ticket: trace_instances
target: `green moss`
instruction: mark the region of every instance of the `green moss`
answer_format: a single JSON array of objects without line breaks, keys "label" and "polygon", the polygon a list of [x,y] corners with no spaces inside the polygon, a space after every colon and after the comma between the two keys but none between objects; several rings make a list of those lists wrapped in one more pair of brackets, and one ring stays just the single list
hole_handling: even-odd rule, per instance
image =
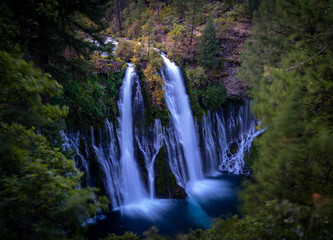
[{"label": "green moss", "polygon": [[171,193],[173,199],[174,198],[184,198],[186,195],[184,189],[183,189],[179,186],[178,185],[175,177],[171,170],[167,161],[166,152],[166,148],[164,145],[160,150],[156,158],[155,165],[156,180],[155,183],[155,190],[157,197],[164,198],[169,198]]},{"label": "green moss", "polygon": [[237,153],[239,147],[237,143],[238,142],[233,142],[230,147],[230,152],[233,154]]},{"label": "green moss", "polygon": [[226,100],[229,102],[238,102],[242,101],[242,97],[239,95],[230,95],[232,96],[228,96]]},{"label": "green moss", "polygon": [[[200,97],[199,90],[192,85],[194,84],[191,84],[191,80],[185,75],[187,74],[183,74],[186,90],[189,97],[190,102],[190,106],[193,114],[193,117],[199,120],[199,122],[201,118],[203,113],[204,113],[204,109],[201,107],[200,102]],[[181,66],[180,67],[183,73],[187,72],[186,71],[186,68]]]},{"label": "green moss", "polygon": [[139,238],[139,236],[138,235],[131,232],[125,232],[125,234],[120,236],[121,235],[117,235],[113,233],[108,235],[104,240],[138,240]]},{"label": "green moss", "polygon": [[125,71],[119,72],[110,72],[107,74],[89,74],[86,79],[81,80],[77,79],[70,79],[64,86],[64,94],[52,100],[56,103],[70,106],[70,113],[68,116],[67,122],[72,128],[76,129],[85,128],[89,129],[91,125],[98,127],[102,127],[107,116],[109,116],[113,122],[115,121],[118,113],[118,107],[117,103],[119,98],[119,91],[124,75]]},{"label": "green moss", "polygon": [[156,192],[157,196],[162,197],[166,197],[168,194],[168,180],[166,168],[167,168],[167,164],[165,160],[166,156],[166,150],[164,146],[160,149],[160,150],[156,158],[156,162],[155,163],[157,170],[157,174],[155,184]]},{"label": "green moss", "polygon": [[258,157],[258,151],[257,146],[256,144],[258,140],[257,141],[257,137],[253,142],[251,146],[250,151],[245,154],[244,159],[245,163],[245,167],[247,170],[248,168],[251,174],[252,172],[253,165],[256,160]]},{"label": "green moss", "polygon": [[[143,83],[145,78],[140,65],[136,65],[136,70],[139,77],[142,81],[140,82],[142,83],[141,87],[143,91],[142,92],[145,108],[145,124],[148,126],[154,125],[153,124],[156,118],[160,119],[163,126],[167,126],[169,122],[170,118],[169,112],[167,108],[158,108],[153,105],[152,102],[149,92],[147,88]],[[163,99],[164,103],[165,107],[166,106],[165,99]]]},{"label": "green moss", "polygon": [[226,102],[226,91],[227,93],[225,86],[221,83],[217,83],[213,84],[209,84],[207,87],[199,89],[201,104],[202,102],[203,107],[212,111],[214,111],[218,109],[222,104]]}]

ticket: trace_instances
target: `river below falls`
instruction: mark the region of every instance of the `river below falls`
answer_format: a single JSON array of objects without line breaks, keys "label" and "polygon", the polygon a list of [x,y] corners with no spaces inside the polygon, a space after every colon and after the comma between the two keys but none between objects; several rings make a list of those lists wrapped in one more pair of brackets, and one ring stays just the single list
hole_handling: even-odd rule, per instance
[{"label": "river below falls", "polygon": [[245,177],[243,176],[226,173],[222,173],[215,177],[205,179],[191,184],[187,190],[190,196],[186,199],[176,200],[178,199],[156,199],[152,200],[148,199],[142,201],[137,204],[131,205],[115,210],[100,218],[90,222],[87,234],[88,239],[99,239],[107,236],[109,233],[122,234],[129,231],[142,235],[144,231],[147,231],[154,226],[158,229],[158,233],[162,235],[175,236],[181,233],[188,233],[190,230],[210,228],[214,218],[224,218],[229,215],[237,214],[238,198],[237,194]]}]

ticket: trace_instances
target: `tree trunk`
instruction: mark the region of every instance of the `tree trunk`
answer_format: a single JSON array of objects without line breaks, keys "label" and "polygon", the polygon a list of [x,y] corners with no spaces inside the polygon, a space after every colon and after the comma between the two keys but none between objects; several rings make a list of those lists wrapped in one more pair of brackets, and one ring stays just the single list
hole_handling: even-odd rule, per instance
[{"label": "tree trunk", "polygon": [[192,18],[192,22],[191,33],[190,44],[189,44],[191,47],[193,38],[194,27],[195,23],[194,25],[194,15]]},{"label": "tree trunk", "polygon": [[149,56],[150,42],[150,34],[148,37],[148,42],[147,51],[148,59],[149,61]]},{"label": "tree trunk", "polygon": [[160,11],[159,6],[159,0],[157,0],[157,18],[159,21],[159,9]]},{"label": "tree trunk", "polygon": [[122,26],[122,25],[120,13],[120,6],[121,8],[120,4],[121,4],[120,0],[117,0],[116,3],[116,9],[118,21],[118,25],[119,31],[121,34]]}]

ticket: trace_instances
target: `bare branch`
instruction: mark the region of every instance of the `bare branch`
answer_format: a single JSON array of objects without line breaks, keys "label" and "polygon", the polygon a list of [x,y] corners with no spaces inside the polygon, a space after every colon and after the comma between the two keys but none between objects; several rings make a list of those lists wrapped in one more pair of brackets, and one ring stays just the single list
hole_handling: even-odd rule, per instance
[{"label": "bare branch", "polygon": [[296,68],[297,68],[297,67],[306,63],[310,61],[316,57],[324,52],[327,48],[327,47],[326,45],[323,49],[310,58],[305,61],[298,64],[294,66],[287,68],[283,69],[288,71]]}]

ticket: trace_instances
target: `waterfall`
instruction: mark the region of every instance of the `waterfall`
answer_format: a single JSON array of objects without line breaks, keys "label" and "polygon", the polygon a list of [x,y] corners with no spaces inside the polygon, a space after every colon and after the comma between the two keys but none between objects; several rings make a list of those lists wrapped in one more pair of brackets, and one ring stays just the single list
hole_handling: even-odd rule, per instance
[{"label": "waterfall", "polygon": [[[171,117],[170,125],[163,128],[159,119],[155,119],[153,126],[146,126],[144,103],[139,79],[136,74],[133,65],[129,64],[125,74],[120,92],[118,127],[116,127],[107,118],[103,127],[97,131],[91,127],[91,142],[79,133],[63,134],[66,141],[65,146],[76,150],[77,154],[74,159],[78,168],[86,171],[86,181],[88,186],[94,186],[90,175],[89,162],[91,158],[88,145],[91,144],[101,171],[104,186],[113,208],[121,210],[122,215],[143,214],[152,217],[158,217],[161,210],[166,208],[167,204],[155,198],[155,174],[154,165],[158,154],[164,143],[170,167],[178,184],[185,189],[190,198],[199,199],[203,196],[218,196],[224,188],[214,180],[203,177],[216,175],[220,170],[238,174],[247,174],[244,161],[245,154],[249,152],[252,142],[263,130],[256,130],[257,123],[250,110],[250,101],[246,100],[243,105],[231,104],[227,105],[215,112],[204,114],[198,124],[194,121],[191,111],[189,100],[185,90],[183,79],[180,69],[172,62],[162,55],[166,66],[162,72],[162,76],[166,84],[165,98]],[[144,166],[147,171],[148,195],[137,164],[136,153],[140,156],[139,161],[144,160]],[[201,154],[199,145],[203,148]],[[85,152],[81,152],[85,146]]]},{"label": "waterfall", "polygon": [[208,111],[207,115],[204,115],[202,121],[202,133],[203,139],[205,160],[206,164],[205,168],[208,175],[214,175],[217,168],[221,171],[226,171],[237,174],[247,174],[246,169],[244,169],[245,164],[244,159],[246,153],[249,153],[254,138],[261,134],[265,129],[256,130],[256,126],[260,123],[256,121],[250,109],[250,101],[247,99],[243,105],[239,106],[232,104],[212,114]]},{"label": "waterfall", "polygon": [[[155,198],[155,194],[154,183],[155,179],[154,166],[155,160],[159,152],[159,151],[163,144],[164,135],[162,129],[161,123],[159,119],[155,119],[154,126],[152,129],[149,129],[145,131],[145,135],[141,135],[136,134],[136,138],[140,151],[143,153],[145,162],[145,166],[148,173],[148,182],[150,198],[153,199]],[[153,141],[150,139],[153,138]]]},{"label": "waterfall", "polygon": [[204,161],[205,165],[204,167],[207,175],[216,175],[218,167],[218,158],[217,147],[215,143],[215,139],[214,137],[215,133],[213,127],[215,122],[213,120],[209,111],[207,115],[204,114],[202,120],[202,134],[204,150],[205,158],[206,161]]},{"label": "waterfall", "polygon": [[[172,169],[175,174],[178,173],[182,175],[177,177],[181,180],[182,184],[199,180],[203,178],[202,165],[200,152],[196,134],[194,122],[188,97],[186,93],[181,72],[177,66],[163,55],[162,54],[166,67],[163,75],[166,85],[165,99],[169,110],[171,114],[173,127],[170,128],[175,132],[168,134],[173,138],[175,142],[167,144],[168,145],[176,144],[178,146],[171,146],[177,148],[181,145],[182,149],[177,149],[177,156],[169,156],[169,161]],[[174,159],[174,157],[181,157],[184,156],[184,159]],[[181,150],[184,154],[179,154]]]},{"label": "waterfall", "polygon": [[177,130],[174,126],[171,125],[170,127],[166,129],[164,134],[165,136],[165,142],[167,150],[169,164],[172,171],[175,176],[178,185],[184,188],[186,187],[187,180],[186,177],[186,169],[184,160],[185,158],[183,152],[182,147],[179,141],[179,138]]},{"label": "waterfall", "polygon": [[133,116],[135,116],[135,138],[136,144],[140,150],[143,155],[145,163],[145,167],[147,171],[148,175],[148,185],[150,198],[153,199],[155,198],[155,190],[154,183],[155,179],[154,166],[155,160],[159,151],[163,144],[164,135],[163,135],[161,123],[159,119],[155,119],[153,127],[149,127],[145,126],[145,122],[144,105],[139,78],[135,78],[133,85],[134,94],[133,105]]},{"label": "waterfall", "polygon": [[119,207],[123,202],[122,198],[121,179],[121,175],[119,157],[117,142],[114,133],[113,125],[106,118],[105,123],[105,129],[104,134],[99,130],[99,143],[96,143],[93,128],[91,128],[92,145],[96,155],[97,160],[103,173],[103,181],[105,188],[107,194],[111,202],[112,207]]},{"label": "waterfall", "polygon": [[[74,149],[76,153],[76,155],[72,158],[75,163],[76,168],[80,170],[85,172],[86,178],[86,184],[89,188],[93,186],[93,182],[90,175],[89,163],[90,153],[89,155],[89,150],[86,139],[79,131],[75,133],[66,133],[62,130],[61,134],[64,140],[64,144],[63,145],[64,149]],[[84,147],[85,151],[83,154],[80,148],[80,140],[84,141]]]},{"label": "waterfall", "polygon": [[139,201],[146,197],[146,193],[142,182],[139,173],[138,167],[135,161],[134,155],[133,134],[133,127],[132,104],[132,92],[133,80],[137,77],[132,64],[129,64],[128,68],[127,68],[121,89],[120,95],[120,99],[118,104],[120,113],[119,122],[118,137],[121,155],[120,159],[121,165],[121,175],[123,191],[123,197],[124,205]]},{"label": "waterfall", "polygon": [[[143,106],[139,106],[142,101],[141,90],[138,84],[138,79],[135,73],[133,65],[129,64],[124,77],[123,84],[120,91],[120,99],[118,104],[120,112],[120,117],[118,118],[119,126],[117,133],[118,138],[116,138],[113,124],[106,118],[104,129],[99,129],[97,141],[92,127],[91,132],[92,145],[98,162],[103,174],[103,182],[108,196],[114,209],[126,205],[142,200],[146,197],[145,189],[139,175],[139,171],[134,157],[133,134],[133,110],[138,111]],[[132,107],[132,89],[135,82],[137,89],[134,96],[134,103]]]}]

